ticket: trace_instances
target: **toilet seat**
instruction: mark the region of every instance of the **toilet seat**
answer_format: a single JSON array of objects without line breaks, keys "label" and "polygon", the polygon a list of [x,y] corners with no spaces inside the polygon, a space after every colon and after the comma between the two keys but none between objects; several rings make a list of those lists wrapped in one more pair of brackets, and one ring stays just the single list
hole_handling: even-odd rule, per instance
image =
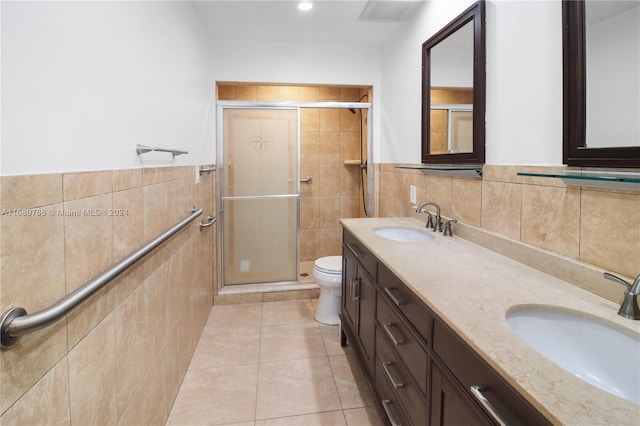
[{"label": "toilet seat", "polygon": [[326,256],[328,257],[323,257],[316,260],[314,265],[314,269],[318,271],[326,274],[335,275],[342,275],[342,256]]}]

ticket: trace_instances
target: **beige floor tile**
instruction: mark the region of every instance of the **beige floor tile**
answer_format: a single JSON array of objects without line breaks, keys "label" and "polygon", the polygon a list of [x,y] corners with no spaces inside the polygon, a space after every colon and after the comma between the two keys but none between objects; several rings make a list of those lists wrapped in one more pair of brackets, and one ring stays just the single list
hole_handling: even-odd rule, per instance
[{"label": "beige floor tile", "polygon": [[258,374],[258,364],[251,365],[195,370],[188,370],[166,425],[218,425],[249,421],[253,421],[255,417],[257,378]]},{"label": "beige floor tile", "polygon": [[282,301],[263,303],[262,322],[262,326],[300,323],[307,322],[315,322],[314,317],[314,310],[313,305],[310,299],[303,299],[299,300]]},{"label": "beige floor tile", "polygon": [[256,420],[315,413],[319,412],[341,410],[341,405],[327,357],[297,360],[265,363],[260,363],[258,378],[258,388],[256,410]]},{"label": "beige floor tile", "polygon": [[375,403],[367,383],[354,355],[337,355],[329,357],[331,368],[343,409],[358,408],[371,406]]},{"label": "beige floor tile", "polygon": [[383,423],[375,408],[373,407],[368,407],[364,408],[359,408],[355,409],[345,410],[344,413],[348,426],[382,426]]},{"label": "beige floor tile", "polygon": [[351,346],[348,345],[344,347],[340,347],[340,329],[338,325],[330,325],[320,324],[320,329],[322,334],[326,352],[328,356],[336,355],[352,354]]},{"label": "beige floor tile", "polygon": [[255,422],[253,421],[246,421],[248,422],[233,423],[222,425],[220,426],[255,426]]},{"label": "beige floor tile", "polygon": [[262,322],[262,303],[249,303],[247,304],[214,305],[208,320],[205,326],[205,330],[215,329],[222,330],[227,330],[231,329],[238,330],[238,328],[260,326]]},{"label": "beige floor tile", "polygon": [[342,411],[329,411],[331,412],[316,413],[307,415],[276,418],[275,419],[261,420],[255,422],[255,426],[347,426],[346,420]]},{"label": "beige floor tile", "polygon": [[299,359],[317,357],[326,357],[327,355],[320,329],[316,324],[310,323],[304,323],[302,324],[288,324],[262,327],[260,347],[260,362],[264,362]]},{"label": "beige floor tile", "polygon": [[221,305],[214,306],[168,420],[167,425],[216,425],[237,426],[302,425],[306,426],[325,425],[378,426],[383,424],[373,405],[373,400],[350,347],[342,348],[339,342],[339,327],[320,324],[313,319],[316,301],[307,299],[251,304]]},{"label": "beige floor tile", "polygon": [[240,329],[222,329],[218,327],[212,327],[204,330],[190,364],[189,369],[197,369],[250,364],[257,364],[259,360],[260,346],[260,326],[247,326]]}]

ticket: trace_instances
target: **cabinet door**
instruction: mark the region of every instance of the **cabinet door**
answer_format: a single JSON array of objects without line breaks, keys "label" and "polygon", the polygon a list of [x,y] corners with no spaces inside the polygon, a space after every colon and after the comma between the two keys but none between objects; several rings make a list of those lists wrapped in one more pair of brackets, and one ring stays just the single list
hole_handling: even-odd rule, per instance
[{"label": "cabinet door", "polygon": [[459,388],[459,385],[453,383],[436,363],[432,363],[431,378],[432,378],[431,397],[431,426],[443,426],[450,425],[454,426],[465,425],[489,425],[491,424],[480,412],[473,404],[469,397]]},{"label": "cabinet door", "polygon": [[373,373],[374,363],[375,339],[375,332],[376,290],[371,278],[364,270],[360,270],[358,277],[358,288],[357,288],[359,307],[359,315],[357,325],[358,329],[357,334],[360,348],[362,349],[362,354],[370,373]]},{"label": "cabinet door", "polygon": [[346,247],[343,251],[343,272],[342,295],[342,315],[343,327],[348,327],[352,334],[357,334],[356,323],[358,304],[356,290],[357,292],[358,278],[358,265],[355,257]]}]

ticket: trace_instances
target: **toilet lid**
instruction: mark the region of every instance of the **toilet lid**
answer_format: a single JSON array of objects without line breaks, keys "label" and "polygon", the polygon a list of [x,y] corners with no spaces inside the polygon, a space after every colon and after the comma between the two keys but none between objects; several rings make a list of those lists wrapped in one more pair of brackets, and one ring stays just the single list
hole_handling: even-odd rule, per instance
[{"label": "toilet lid", "polygon": [[315,268],[320,271],[325,273],[334,274],[341,274],[342,270],[342,256],[328,256],[320,258],[315,261]]}]

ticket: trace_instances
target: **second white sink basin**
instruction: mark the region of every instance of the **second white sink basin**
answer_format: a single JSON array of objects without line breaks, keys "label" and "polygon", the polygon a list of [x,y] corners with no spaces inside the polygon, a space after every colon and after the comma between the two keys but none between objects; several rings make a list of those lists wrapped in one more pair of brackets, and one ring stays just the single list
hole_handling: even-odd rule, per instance
[{"label": "second white sink basin", "polygon": [[508,313],[506,317],[508,324],[516,334],[537,351],[556,364],[584,381],[605,391],[640,405],[640,339],[594,318],[584,316],[577,312],[533,307],[520,308],[516,308]]},{"label": "second white sink basin", "polygon": [[383,227],[374,229],[374,233],[384,238],[396,241],[405,242],[424,242],[433,240],[435,238],[433,235],[423,231],[412,228],[404,227]]}]

